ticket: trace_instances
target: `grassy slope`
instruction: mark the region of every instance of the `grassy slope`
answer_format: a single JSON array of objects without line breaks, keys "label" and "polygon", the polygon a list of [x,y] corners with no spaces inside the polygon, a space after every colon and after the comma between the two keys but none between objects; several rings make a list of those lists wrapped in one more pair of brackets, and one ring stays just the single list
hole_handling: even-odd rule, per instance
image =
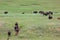
[{"label": "grassy slope", "polygon": [[[60,12],[59,13],[60,9],[60,4],[59,6],[60,1],[58,0],[44,0],[46,1],[42,0],[37,0],[39,1],[35,0],[16,0],[18,1],[14,0],[13,1],[11,0],[6,1],[8,0],[0,0],[0,40],[6,40],[7,36],[7,31],[9,28],[12,32],[12,35],[10,39],[13,40],[21,40],[19,39],[24,40],[60,40],[59,36],[60,38],[60,32],[55,29],[58,27],[60,27],[60,20],[55,19],[60,16],[59,14]],[[54,12],[59,12],[56,14],[54,14],[54,18],[52,20],[48,20],[46,16],[43,16],[38,14],[34,15],[36,14],[23,14],[25,15],[21,14],[20,13],[24,11],[24,12],[29,13],[30,13],[34,10],[45,10],[43,11],[52,10]],[[14,36],[14,31],[13,30],[14,24],[17,20],[19,24],[19,26],[23,26],[21,28],[21,34],[20,32],[19,36],[15,37],[17,36]],[[10,12],[9,13],[8,15],[2,14],[4,10],[5,11],[6,10]],[[17,13],[18,13],[18,14],[17,15]]]}]

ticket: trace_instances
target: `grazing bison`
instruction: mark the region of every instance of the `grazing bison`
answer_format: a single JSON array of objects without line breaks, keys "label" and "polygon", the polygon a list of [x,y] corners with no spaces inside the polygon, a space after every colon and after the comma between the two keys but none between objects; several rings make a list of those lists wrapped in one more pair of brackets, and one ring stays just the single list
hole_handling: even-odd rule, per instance
[{"label": "grazing bison", "polygon": [[44,15],[47,16],[49,15],[53,15],[53,12],[49,11],[50,12],[45,12]]},{"label": "grazing bison", "polygon": [[47,14],[43,11],[39,11],[40,14],[43,14],[43,16]]},{"label": "grazing bison", "polygon": [[34,14],[35,12],[35,14],[39,12],[37,11],[33,11]]},{"label": "grazing bison", "polygon": [[40,14],[44,14],[44,11],[39,11]]},{"label": "grazing bison", "polygon": [[45,16],[49,15],[49,12],[45,12],[44,14]]},{"label": "grazing bison", "polygon": [[53,15],[53,12],[51,11],[49,11],[49,14]]},{"label": "grazing bison", "polygon": [[7,10],[6,12],[5,10],[4,14],[8,14]]},{"label": "grazing bison", "polygon": [[39,11],[39,13],[45,15],[46,16],[51,14],[52,16],[53,14],[53,12],[49,11],[50,12]]},{"label": "grazing bison", "polygon": [[39,11],[39,13],[45,15],[46,17],[49,13],[50,12]]},{"label": "grazing bison", "polygon": [[48,19],[52,19],[53,18],[50,14],[48,18]]}]

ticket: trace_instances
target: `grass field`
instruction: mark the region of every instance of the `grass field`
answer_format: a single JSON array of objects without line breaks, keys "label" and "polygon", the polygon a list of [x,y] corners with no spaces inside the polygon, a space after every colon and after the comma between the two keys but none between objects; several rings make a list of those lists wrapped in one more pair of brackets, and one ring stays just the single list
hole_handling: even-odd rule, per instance
[{"label": "grass field", "polygon": [[[60,17],[60,7],[59,3],[60,5],[60,0],[0,0],[0,40],[7,40],[7,31],[10,30],[11,30],[12,34],[12,37],[11,35],[10,40],[60,40],[60,20],[56,19],[59,17]],[[44,16],[39,14],[35,14],[31,13],[35,10],[40,11],[41,10],[45,11],[49,11],[50,10],[54,12],[53,19],[51,20],[48,19],[48,16]],[[15,34],[14,30],[14,26],[15,22],[18,22],[19,24],[20,30],[21,28],[20,32],[18,36],[14,36],[14,32]],[[4,11],[8,11],[9,13],[8,14],[4,14]],[[25,12],[25,14],[22,14],[22,12]]]}]

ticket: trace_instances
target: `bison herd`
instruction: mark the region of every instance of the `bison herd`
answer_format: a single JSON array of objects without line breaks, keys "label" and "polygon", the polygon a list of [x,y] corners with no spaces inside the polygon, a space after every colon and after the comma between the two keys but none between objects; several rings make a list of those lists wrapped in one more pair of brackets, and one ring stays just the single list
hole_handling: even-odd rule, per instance
[{"label": "bison herd", "polygon": [[39,11],[39,13],[45,15],[46,16],[51,14],[52,16],[53,14],[53,12],[51,11],[47,12],[41,11]]},{"label": "bison herd", "polygon": [[52,19],[53,17],[52,18],[53,12],[51,11],[46,12],[42,11],[37,12],[39,11],[33,11],[34,14],[38,14],[37,13],[44,15],[42,16],[48,16],[48,19]]},{"label": "bison herd", "polygon": [[[53,17],[52,18],[53,12],[51,11],[46,12],[42,11],[37,12],[39,11],[33,11],[34,14],[38,14],[37,13],[44,15],[42,16],[48,16],[48,19],[52,19]],[[8,14],[8,11],[5,11],[4,14]],[[25,12],[22,12],[22,14],[25,14]]]},{"label": "bison herd", "polygon": [[33,13],[37,14],[38,13],[42,14],[46,16],[51,14],[52,16],[53,14],[53,12],[51,11],[46,12],[42,11],[37,12],[39,11],[33,11]]}]

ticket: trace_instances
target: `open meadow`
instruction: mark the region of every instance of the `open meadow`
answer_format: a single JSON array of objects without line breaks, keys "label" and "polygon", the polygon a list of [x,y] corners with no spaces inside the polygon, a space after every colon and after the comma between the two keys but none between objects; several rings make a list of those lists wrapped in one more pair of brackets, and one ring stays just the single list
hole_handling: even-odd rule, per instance
[{"label": "open meadow", "polygon": [[[60,20],[56,19],[59,17],[60,17],[60,0],[0,0],[0,40],[7,40],[7,33],[9,29],[12,33],[11,38],[10,36],[10,40],[60,40]],[[48,17],[49,16],[43,16],[43,15],[38,13],[36,14],[33,13],[34,10],[35,12],[35,10],[39,12],[40,11],[46,11],[44,12],[48,11],[52,11],[53,13],[53,19],[49,20]],[[20,30],[20,32],[18,36],[15,36],[14,26],[15,22],[18,22]],[[4,14],[5,11],[8,11],[8,14]],[[22,14],[23,11],[25,14]]]}]

